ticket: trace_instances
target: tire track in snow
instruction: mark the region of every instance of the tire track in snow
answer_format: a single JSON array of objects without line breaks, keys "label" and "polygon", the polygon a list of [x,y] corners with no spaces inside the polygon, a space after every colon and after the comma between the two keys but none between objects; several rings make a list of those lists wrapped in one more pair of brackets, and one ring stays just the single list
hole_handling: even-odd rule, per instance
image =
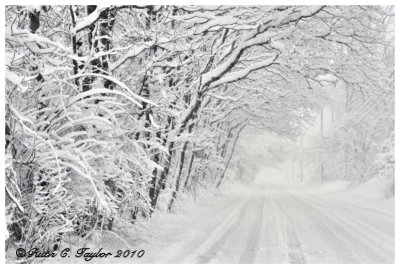
[{"label": "tire track in snow", "polygon": [[232,200],[230,205],[226,208],[230,208],[223,211],[228,211],[229,213],[223,216],[219,216],[214,218],[210,221],[211,224],[207,226],[207,229],[202,229],[198,232],[197,232],[195,237],[188,241],[183,246],[179,252],[169,259],[168,263],[177,263],[186,262],[192,259],[194,263],[196,256],[193,256],[206,246],[213,243],[213,241],[209,242],[228,226],[229,227],[230,223],[237,218],[237,217],[246,205],[247,201],[243,200],[238,201],[236,200]]},{"label": "tire track in snow", "polygon": [[[309,231],[302,234],[304,241],[311,241],[310,247],[316,248],[315,241],[316,238],[320,249],[314,249],[325,254],[326,259],[331,258],[326,255],[331,253],[327,250],[331,250],[336,257],[338,261],[331,261],[330,263],[334,262],[349,263],[358,263],[357,259],[353,256],[351,249],[348,249],[344,244],[342,239],[335,234],[334,230],[329,224],[331,221],[316,211],[313,207],[306,203],[300,198],[296,196],[290,196],[288,200],[289,204],[295,204],[297,207],[291,207],[293,216],[296,222],[304,224],[304,222],[308,222],[310,224],[303,228],[304,230],[308,229]],[[318,259],[318,263],[322,263]]]},{"label": "tire track in snow", "polygon": [[368,221],[356,218],[358,215],[348,213],[344,210],[341,210],[332,206],[328,206],[320,201],[314,199],[308,198],[313,203],[315,207],[318,206],[323,211],[330,210],[331,214],[330,219],[338,224],[340,221],[341,226],[346,227],[347,229],[346,233],[351,236],[345,238],[355,238],[351,241],[358,245],[358,252],[363,255],[368,254],[367,258],[374,257],[373,262],[386,263],[391,260],[394,261],[394,243],[393,241],[394,237],[389,237],[379,229],[367,225]]},{"label": "tire track in snow", "polygon": [[246,264],[253,263],[257,254],[258,249],[261,236],[261,228],[263,227],[264,219],[264,211],[265,203],[264,199],[260,194],[255,208],[257,209],[255,211],[254,222],[251,229],[250,234],[245,247],[245,250],[242,255],[239,261],[239,263],[244,263]]},{"label": "tire track in snow", "polygon": [[[359,228],[366,230],[366,234],[368,234],[378,239],[382,237],[384,237],[386,242],[387,242],[394,238],[394,233],[392,233],[385,230],[379,229],[373,225],[367,222],[366,223],[366,219],[361,220],[360,217],[353,214],[351,214],[345,210],[342,209],[346,207],[333,206],[329,207],[332,211],[333,208],[333,212],[338,215],[343,219],[352,224],[353,227],[357,226]],[[322,207],[328,209],[328,208],[327,204],[320,201],[314,201],[317,203]],[[376,218],[368,218],[368,220],[373,220]],[[393,228],[393,232],[394,232],[394,226]]]},{"label": "tire track in snow", "polygon": [[282,250],[283,245],[282,242],[284,241],[280,225],[277,214],[272,199],[273,199],[272,195],[267,191],[264,195],[263,222],[261,229],[260,239],[259,244],[259,248],[255,260],[256,263],[282,263],[285,258]]},{"label": "tire track in snow", "polygon": [[[367,260],[374,263],[383,263],[388,262],[386,254],[381,250],[379,245],[377,246],[377,242],[371,239],[369,234],[361,232],[359,227],[351,223],[340,214],[334,213],[331,206],[322,207],[317,200],[313,200],[306,197],[301,197],[301,199],[297,198],[296,200],[302,203],[311,210],[313,210],[315,215],[314,219],[320,219],[320,230],[325,230],[330,232],[348,251],[352,253],[353,258],[351,262],[359,262],[361,257],[363,261]],[[336,253],[343,255],[344,253],[335,247],[334,249]],[[338,256],[341,261],[344,256]],[[333,243],[328,240],[327,244]]]},{"label": "tire track in snow", "polygon": [[[301,247],[301,244],[298,238],[297,232],[296,225],[293,219],[288,211],[284,207],[279,200],[279,198],[276,198],[276,202],[280,210],[285,216],[285,221],[281,223],[284,224],[285,222],[286,236],[286,243],[288,248],[288,252],[287,254],[289,259],[289,263],[296,264],[302,264],[306,263],[306,259],[305,259],[303,251]],[[281,200],[282,198],[282,194],[280,198]]]},{"label": "tire track in snow", "polygon": [[208,263],[213,259],[215,258],[218,253],[231,236],[232,237],[240,225],[243,220],[249,205],[248,201],[241,209],[239,214],[236,217],[220,236],[216,238],[210,247],[209,247],[204,251],[202,251],[202,254],[198,255],[196,259],[196,263]]},{"label": "tire track in snow", "polygon": [[[350,219],[356,222],[360,225],[370,230],[370,232],[375,234],[379,237],[384,236],[389,240],[394,239],[394,216],[380,211],[371,209],[364,207],[358,207],[354,205],[338,201],[336,201],[333,203],[324,199],[320,199],[316,200],[311,197],[307,198],[315,201],[322,206],[326,208],[328,207],[327,203],[329,202],[329,207],[345,215]],[[357,213],[357,216],[353,214],[350,214],[349,210],[353,213]],[[369,222],[365,222],[366,219]],[[363,221],[359,220],[363,219]]]}]

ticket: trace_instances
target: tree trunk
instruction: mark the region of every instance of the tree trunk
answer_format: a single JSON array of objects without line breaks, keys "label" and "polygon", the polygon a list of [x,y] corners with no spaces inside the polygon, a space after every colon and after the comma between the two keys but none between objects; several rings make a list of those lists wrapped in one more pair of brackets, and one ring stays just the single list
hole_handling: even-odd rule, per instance
[{"label": "tree trunk", "polygon": [[228,160],[224,168],[224,170],[221,176],[219,181],[216,186],[218,189],[221,184],[227,170],[230,164],[236,145],[238,139],[241,132],[247,125],[248,124],[243,124],[239,129],[236,135],[233,143],[232,148],[230,152]]},{"label": "tree trunk", "polygon": [[[184,188],[187,189],[187,187],[191,174],[193,163],[195,155],[194,156],[193,150],[192,152],[189,164],[187,176],[184,184]],[[194,147],[196,145],[193,145],[193,149]]]},{"label": "tree trunk", "polygon": [[181,151],[179,163],[178,173],[175,184],[175,188],[172,194],[172,199],[171,197],[168,207],[169,212],[172,209],[173,203],[177,196],[177,194],[180,188],[181,178],[182,173],[185,160],[185,156],[187,148],[189,142],[187,140],[184,144],[182,151]]}]

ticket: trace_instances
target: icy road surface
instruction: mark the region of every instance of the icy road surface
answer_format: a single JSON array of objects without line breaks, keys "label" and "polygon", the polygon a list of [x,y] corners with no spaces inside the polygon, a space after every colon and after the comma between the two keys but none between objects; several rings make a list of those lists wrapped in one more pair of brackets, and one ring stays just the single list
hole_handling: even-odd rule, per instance
[{"label": "icy road surface", "polygon": [[352,198],[351,194],[343,195],[322,190],[310,191],[305,187],[298,188],[279,185],[259,185],[246,192],[238,192],[217,205],[211,205],[202,211],[197,212],[197,217],[190,220],[176,220],[176,225],[166,224],[166,229],[160,228],[160,234],[171,234],[165,238],[165,242],[153,242],[148,246],[143,246],[146,250],[146,255],[139,261],[146,263],[394,263],[394,218],[393,207],[381,207]]}]

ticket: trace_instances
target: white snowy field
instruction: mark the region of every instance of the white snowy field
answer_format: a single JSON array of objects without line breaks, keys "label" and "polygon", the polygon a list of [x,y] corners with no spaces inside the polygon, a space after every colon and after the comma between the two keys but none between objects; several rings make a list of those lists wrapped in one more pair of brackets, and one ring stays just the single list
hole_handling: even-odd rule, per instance
[{"label": "white snowy field", "polygon": [[[383,199],[383,186],[373,181],[367,184],[351,187],[342,182],[319,184],[306,184],[262,179],[267,176],[262,170],[253,186],[238,185],[226,191],[202,199],[202,206],[194,202],[182,212],[173,214],[160,214],[143,224],[139,223],[133,228],[127,228],[123,233],[123,238],[136,249],[144,249],[147,253],[140,259],[95,259],[90,262],[99,263],[394,263],[394,199]],[[103,248],[108,251],[127,248],[125,244],[114,236],[107,236],[97,245],[90,248]],[[55,260],[48,260],[45,262],[64,262]],[[84,262],[79,259],[67,262]]]}]

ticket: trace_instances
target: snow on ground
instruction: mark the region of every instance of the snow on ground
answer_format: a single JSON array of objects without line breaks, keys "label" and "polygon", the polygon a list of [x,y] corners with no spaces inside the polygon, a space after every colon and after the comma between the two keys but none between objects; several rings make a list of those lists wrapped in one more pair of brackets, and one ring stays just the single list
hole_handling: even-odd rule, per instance
[{"label": "snow on ground", "polygon": [[[383,199],[382,188],[377,187],[377,181],[350,187],[344,182],[318,183],[313,184],[289,182],[274,180],[261,180],[269,176],[262,172],[252,186],[238,185],[207,195],[202,193],[197,203],[193,202],[187,207],[179,209],[179,202],[177,213],[167,214],[156,213],[151,220],[129,227],[118,227],[125,231],[120,235],[135,249],[144,249],[147,253],[140,259],[122,259],[112,258],[91,260],[92,262],[123,263],[394,263],[394,199]],[[106,250],[127,249],[126,245],[114,235],[107,235],[95,248],[102,247]],[[74,259],[67,262],[82,262],[82,260]],[[60,262],[56,260],[46,260],[46,262]],[[184,204],[190,199],[187,196]]]}]

